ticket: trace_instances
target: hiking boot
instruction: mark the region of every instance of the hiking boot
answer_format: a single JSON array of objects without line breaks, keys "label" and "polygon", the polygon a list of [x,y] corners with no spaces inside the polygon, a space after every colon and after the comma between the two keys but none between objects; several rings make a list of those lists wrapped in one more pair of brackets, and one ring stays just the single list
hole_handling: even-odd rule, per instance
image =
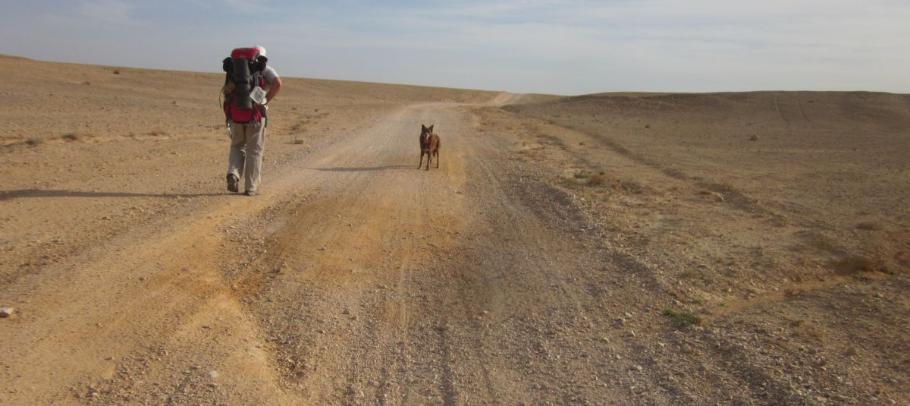
[{"label": "hiking boot", "polygon": [[236,176],[232,174],[228,174],[227,177],[227,190],[230,192],[234,193],[238,193],[239,191],[238,185],[239,181],[239,180]]}]

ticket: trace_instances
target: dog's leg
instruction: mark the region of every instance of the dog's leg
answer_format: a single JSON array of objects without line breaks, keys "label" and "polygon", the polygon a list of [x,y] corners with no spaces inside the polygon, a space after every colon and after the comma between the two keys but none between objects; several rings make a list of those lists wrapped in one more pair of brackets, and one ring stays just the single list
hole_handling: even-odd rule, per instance
[{"label": "dog's leg", "polygon": [[436,168],[439,168],[439,150],[437,149],[434,153],[434,154],[436,158]]},{"label": "dog's leg", "polygon": [[424,152],[422,151],[421,150],[420,156],[420,160],[418,165],[418,169],[420,169],[422,167],[423,161]]},{"label": "dog's leg", "polygon": [[429,150],[427,153],[427,159],[426,170],[429,170],[432,159],[432,154]]}]

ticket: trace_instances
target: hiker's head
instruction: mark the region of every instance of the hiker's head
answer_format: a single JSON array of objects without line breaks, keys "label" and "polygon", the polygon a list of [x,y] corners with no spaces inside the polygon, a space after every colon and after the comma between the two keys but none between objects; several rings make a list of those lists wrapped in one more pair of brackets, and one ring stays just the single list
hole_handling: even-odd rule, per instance
[{"label": "hiker's head", "polygon": [[258,50],[258,54],[255,59],[250,61],[251,71],[263,71],[267,64],[268,59],[266,55],[266,49],[263,47],[258,45],[254,47]]}]

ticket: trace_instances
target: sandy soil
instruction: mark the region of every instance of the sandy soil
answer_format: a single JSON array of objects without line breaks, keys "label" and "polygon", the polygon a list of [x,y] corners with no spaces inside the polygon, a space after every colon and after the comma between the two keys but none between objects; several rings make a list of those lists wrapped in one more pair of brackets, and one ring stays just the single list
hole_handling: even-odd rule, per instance
[{"label": "sandy soil", "polygon": [[[908,214],[910,98],[894,94],[774,93],[705,95],[602,95],[568,98],[357,83],[290,79],[272,111],[262,195],[252,198],[225,193],[223,182],[227,143],[217,99],[220,75],[53,64],[3,57],[0,71],[12,79],[0,84],[0,96],[16,101],[1,108],[0,151],[0,307],[14,307],[12,317],[0,319],[0,404],[428,404],[632,404],[826,404],[907,404],[910,363]],[[440,169],[417,170],[419,124],[435,124],[442,138]]]}]

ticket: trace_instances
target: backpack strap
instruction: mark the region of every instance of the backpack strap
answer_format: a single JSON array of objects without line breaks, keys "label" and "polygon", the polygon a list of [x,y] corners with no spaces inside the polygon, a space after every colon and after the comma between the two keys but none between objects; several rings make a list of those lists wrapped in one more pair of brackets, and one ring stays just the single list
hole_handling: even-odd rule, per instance
[{"label": "backpack strap", "polygon": [[[253,76],[254,87],[258,86],[259,87],[264,89],[265,82],[264,76],[262,71],[257,71]],[[265,105],[255,105],[254,107],[262,118],[267,118],[267,110]]]}]

